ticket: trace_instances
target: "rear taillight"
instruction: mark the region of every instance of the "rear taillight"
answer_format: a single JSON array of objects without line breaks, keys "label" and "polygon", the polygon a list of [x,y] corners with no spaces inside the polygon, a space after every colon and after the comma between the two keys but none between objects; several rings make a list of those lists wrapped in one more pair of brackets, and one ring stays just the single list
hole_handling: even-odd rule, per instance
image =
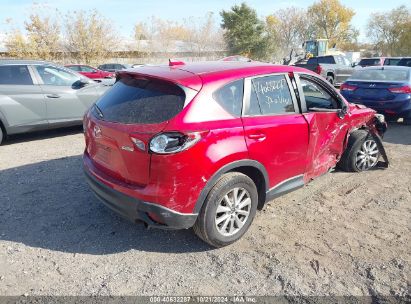
[{"label": "rear taillight", "polygon": [[322,70],[321,66],[319,65],[317,65],[316,69],[315,67],[315,71],[317,74],[321,74]]},{"label": "rear taillight", "polygon": [[396,87],[390,88],[388,90],[393,93],[402,94],[410,94],[411,92],[411,87],[409,86],[404,86],[400,87]]},{"label": "rear taillight", "polygon": [[168,133],[163,133],[159,134],[152,138],[149,144],[150,150],[152,152],[160,154],[167,154],[176,153],[187,149],[191,147],[195,144],[201,139],[201,135],[199,132],[195,132],[187,134],[183,134],[176,132],[172,132]]},{"label": "rear taillight", "polygon": [[353,85],[345,84],[345,83],[340,86],[340,91],[355,91],[358,87]]}]

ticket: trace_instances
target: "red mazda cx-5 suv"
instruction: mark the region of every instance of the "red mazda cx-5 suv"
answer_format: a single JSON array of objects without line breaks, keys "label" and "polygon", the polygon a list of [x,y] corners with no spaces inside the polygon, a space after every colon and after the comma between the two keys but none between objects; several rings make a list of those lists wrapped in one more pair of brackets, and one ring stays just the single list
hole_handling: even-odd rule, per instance
[{"label": "red mazda cx-5 suv", "polygon": [[146,66],[134,71],[122,71],[118,73],[116,83],[87,113],[84,120],[86,147],[84,155],[84,168],[88,182],[98,198],[109,207],[132,221],[143,221],[147,226],[168,229],[181,229],[193,227],[197,235],[212,246],[218,247],[230,244],[237,240],[246,232],[253,220],[257,208],[261,208],[265,202],[299,187],[336,166],[351,171],[363,171],[375,167],[381,154],[388,165],[380,137],[386,126],[382,116],[365,107],[347,103],[341,95],[321,77],[305,69],[254,62],[211,62],[186,64],[172,61],[168,66]]}]

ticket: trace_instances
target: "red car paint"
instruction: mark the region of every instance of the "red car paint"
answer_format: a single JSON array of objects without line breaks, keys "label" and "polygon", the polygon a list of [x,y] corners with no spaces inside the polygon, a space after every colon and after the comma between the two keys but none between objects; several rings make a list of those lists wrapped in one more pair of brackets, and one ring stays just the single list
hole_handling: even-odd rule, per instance
[{"label": "red car paint", "polygon": [[[324,80],[314,73],[305,69],[289,66],[281,66],[255,62],[221,62],[195,63],[182,65],[141,67],[138,71],[118,72],[119,79],[126,77],[161,79],[196,91],[195,96],[175,118],[156,124],[126,124],[106,121],[97,117],[90,110],[84,117],[86,147],[84,158],[84,165],[86,172],[105,186],[133,198],[172,210],[180,214],[197,214],[210,187],[215,176],[225,171],[221,168],[243,169],[251,162],[267,178],[267,182],[261,179],[261,195],[265,198],[269,192],[288,180],[301,176],[305,183],[334,167],[343,153],[350,131],[362,127],[368,127],[375,131],[374,124],[374,110],[350,104]],[[299,77],[306,75],[313,77],[335,92],[347,109],[347,113],[341,118],[337,112],[308,112],[300,102],[298,113],[288,113],[283,115],[253,116],[244,116],[236,117],[229,113],[213,99],[212,93],[226,84],[241,79],[270,74],[282,74],[290,76],[295,92],[299,87]],[[174,154],[157,154],[147,150],[151,140],[156,134],[174,131],[182,133],[200,132],[201,140],[188,149]],[[135,148],[131,138],[136,138],[145,144],[145,151]],[[123,150],[124,147],[134,147],[131,151]],[[155,214],[151,214],[151,218],[155,218]]]},{"label": "red car paint", "polygon": [[65,65],[65,67],[69,68],[91,79],[98,79],[111,78],[115,77],[115,73],[100,70],[91,66],[87,65],[73,64],[69,64],[71,65]]}]

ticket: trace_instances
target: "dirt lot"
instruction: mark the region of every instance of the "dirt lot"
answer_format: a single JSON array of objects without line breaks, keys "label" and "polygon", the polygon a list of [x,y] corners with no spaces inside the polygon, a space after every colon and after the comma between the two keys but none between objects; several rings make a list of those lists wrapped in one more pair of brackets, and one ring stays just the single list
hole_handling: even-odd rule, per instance
[{"label": "dirt lot", "polygon": [[386,147],[393,165],[387,170],[377,170],[360,174],[333,172],[320,178],[303,188],[271,202],[256,218],[250,230],[242,240],[231,246],[218,250],[210,248],[197,239],[191,230],[177,231],[146,230],[142,224],[134,225],[125,221],[100,204],[90,191],[84,180],[81,165],[83,142],[81,130],[75,129],[16,137],[0,148],[0,295],[7,295],[231,295],[235,294],[260,295],[411,295],[411,127],[394,123],[385,137]]}]

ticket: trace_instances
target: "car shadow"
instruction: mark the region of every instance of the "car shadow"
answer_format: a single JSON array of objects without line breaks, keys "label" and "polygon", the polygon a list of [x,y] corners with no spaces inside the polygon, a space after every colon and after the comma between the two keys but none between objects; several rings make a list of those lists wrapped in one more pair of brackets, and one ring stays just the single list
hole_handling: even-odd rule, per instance
[{"label": "car shadow", "polygon": [[184,253],[210,250],[211,248],[197,238],[191,230],[167,231],[155,229],[147,230],[142,223],[134,224],[118,216],[99,202],[91,192],[83,176],[81,155],[77,155],[23,166],[0,171],[0,239],[24,244],[28,246],[72,253],[82,253],[100,255],[135,250],[153,252]]},{"label": "car shadow", "polygon": [[404,123],[400,122],[389,122],[387,131],[384,136],[383,141],[388,143],[395,144],[407,145],[411,145],[411,125],[405,125]]},{"label": "car shadow", "polygon": [[2,146],[10,145],[18,143],[26,142],[44,139],[57,137],[69,135],[73,135],[78,134],[83,132],[83,128],[80,124],[79,126],[65,127],[54,129],[45,130],[19,134],[9,135],[6,140],[2,143]]}]

